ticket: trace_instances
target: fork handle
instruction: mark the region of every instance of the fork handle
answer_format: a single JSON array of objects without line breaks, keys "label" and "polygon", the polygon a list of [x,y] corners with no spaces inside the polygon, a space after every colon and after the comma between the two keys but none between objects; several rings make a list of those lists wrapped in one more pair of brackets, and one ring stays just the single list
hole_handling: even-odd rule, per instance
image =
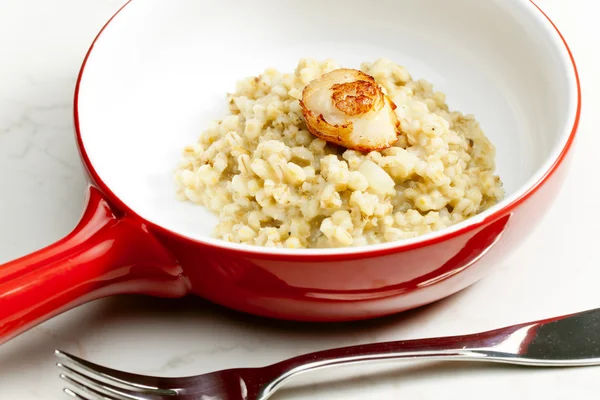
[{"label": "fork handle", "polygon": [[53,316],[83,303],[109,295],[125,293],[141,293],[167,297],[183,296],[187,290],[181,269],[171,255],[158,242],[137,219],[115,214],[108,203],[97,189],[90,187],[86,209],[80,222],[74,230],[62,240],[34,253],[0,266],[0,344]]},{"label": "fork handle", "polygon": [[[519,336],[522,331],[526,336],[533,324],[527,323],[486,332],[468,335],[414,340],[386,342],[352,346],[311,353],[299,356],[268,367],[270,376],[277,377],[264,387],[260,398],[267,398],[292,376],[325,368],[337,366],[388,361],[414,359],[443,360],[508,361],[518,364],[518,360],[514,358],[521,344],[525,345],[528,339],[524,336],[522,343],[513,344],[507,347],[501,347],[504,342],[508,343],[512,335]],[[497,352],[503,349],[507,352]]]}]

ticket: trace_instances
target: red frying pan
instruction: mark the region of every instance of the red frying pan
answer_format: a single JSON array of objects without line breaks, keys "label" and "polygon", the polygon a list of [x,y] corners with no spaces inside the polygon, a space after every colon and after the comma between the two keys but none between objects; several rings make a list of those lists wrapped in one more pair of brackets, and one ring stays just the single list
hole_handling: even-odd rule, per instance
[{"label": "red frying pan", "polygon": [[[133,0],[117,13],[98,35],[83,64],[75,92],[76,141],[91,180],[87,204],[80,223],[67,237],[35,253],[0,266],[0,343],[63,311],[101,297],[124,293],[136,293],[173,298],[193,293],[227,307],[269,317],[307,321],[342,321],[377,317],[420,306],[444,298],[476,282],[507,255],[535,225],[556,194],[563,179],[565,162],[576,132],[580,110],[580,90],[575,65],[563,37],[536,6],[527,0],[471,0],[441,1],[373,0],[367,21],[357,0],[284,2],[272,0],[220,2]],[[475,113],[498,150],[497,163],[507,191],[507,198],[486,212],[445,230],[400,242],[343,249],[274,249],[223,242],[210,236],[217,218],[201,207],[176,200],[172,175],[182,147],[196,139],[211,118],[226,106],[224,96],[239,78],[258,73],[270,66],[289,71],[301,57],[334,58],[343,65],[356,68],[359,62],[384,56],[405,64],[414,75],[428,78],[464,109]]]}]

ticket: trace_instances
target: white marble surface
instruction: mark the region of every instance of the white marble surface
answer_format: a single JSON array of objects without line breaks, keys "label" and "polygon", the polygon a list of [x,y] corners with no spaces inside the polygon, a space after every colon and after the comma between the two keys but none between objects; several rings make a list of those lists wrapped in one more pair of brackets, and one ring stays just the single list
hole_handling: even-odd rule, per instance
[{"label": "white marble surface", "polygon": [[[62,399],[61,386],[51,350],[58,347],[106,365],[138,372],[174,376],[200,373],[225,367],[262,365],[304,352],[354,343],[464,333],[600,306],[598,239],[600,186],[592,176],[598,169],[600,101],[593,93],[600,89],[598,45],[600,26],[596,21],[599,5],[589,0],[538,0],[570,42],[578,62],[583,83],[584,109],[574,164],[569,179],[550,213],[531,237],[496,273],[459,295],[425,308],[382,320],[334,326],[311,326],[267,321],[233,313],[194,299],[170,301],[131,297],[112,298],[88,304],[56,318],[0,347],[0,400]],[[65,235],[75,224],[80,212],[86,183],[74,144],[71,118],[72,92],[81,60],[98,29],[125,0],[0,0],[0,263],[28,253]],[[531,370],[486,366],[444,364],[440,365],[407,365],[376,374],[366,369],[320,376],[317,383],[310,375],[278,394],[275,399],[422,399],[507,398],[594,399],[600,395],[599,368],[560,370]]]}]

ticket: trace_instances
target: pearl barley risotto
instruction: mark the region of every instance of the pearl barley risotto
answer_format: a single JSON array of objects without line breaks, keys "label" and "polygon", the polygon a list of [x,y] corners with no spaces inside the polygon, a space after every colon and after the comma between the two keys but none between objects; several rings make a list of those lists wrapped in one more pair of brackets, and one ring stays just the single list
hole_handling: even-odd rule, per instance
[{"label": "pearl barley risotto", "polygon": [[303,58],[293,74],[284,74],[269,68],[261,76],[248,78],[238,83],[236,92],[228,96],[230,115],[211,124],[196,143],[185,148],[183,154],[184,159],[175,174],[180,198],[205,206],[220,217],[213,235],[226,241],[264,246],[296,248],[315,248],[356,246],[395,241],[431,232],[462,221],[490,207],[503,197],[502,182],[494,173],[495,149],[472,116],[449,110],[444,93],[434,92],[431,83],[413,80],[406,69],[385,59],[361,65],[361,70],[374,78],[395,106],[400,135],[392,146],[380,151],[362,152],[331,144],[311,134],[304,121],[301,103],[303,89],[312,81],[340,67],[331,60],[320,62]]}]

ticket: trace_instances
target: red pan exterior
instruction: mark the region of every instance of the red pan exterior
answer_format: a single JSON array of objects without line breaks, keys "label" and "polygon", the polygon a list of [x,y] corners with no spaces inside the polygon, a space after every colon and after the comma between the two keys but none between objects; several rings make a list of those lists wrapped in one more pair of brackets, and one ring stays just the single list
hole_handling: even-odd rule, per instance
[{"label": "red pan exterior", "polygon": [[[577,115],[568,141],[559,158],[543,178],[523,196],[480,223],[467,226],[459,231],[409,246],[400,245],[392,249],[377,251],[366,249],[363,253],[350,255],[303,256],[267,255],[219,247],[192,240],[148,222],[149,229],[179,261],[191,283],[192,293],[228,307],[256,314],[285,319],[317,321],[335,321],[360,319],[381,316],[416,307],[444,298],[472,284],[481,278],[493,267],[500,264],[505,255],[521,243],[555,198],[564,179],[566,166],[565,159],[569,153],[578,127],[581,108],[581,92],[576,65],[567,43],[557,29],[570,57],[577,80],[578,92]],[[94,182],[118,208],[133,216],[135,215],[102,181],[89,161],[79,130],[77,109],[75,109],[77,136],[82,158]],[[85,61],[80,76],[85,72]]]}]

